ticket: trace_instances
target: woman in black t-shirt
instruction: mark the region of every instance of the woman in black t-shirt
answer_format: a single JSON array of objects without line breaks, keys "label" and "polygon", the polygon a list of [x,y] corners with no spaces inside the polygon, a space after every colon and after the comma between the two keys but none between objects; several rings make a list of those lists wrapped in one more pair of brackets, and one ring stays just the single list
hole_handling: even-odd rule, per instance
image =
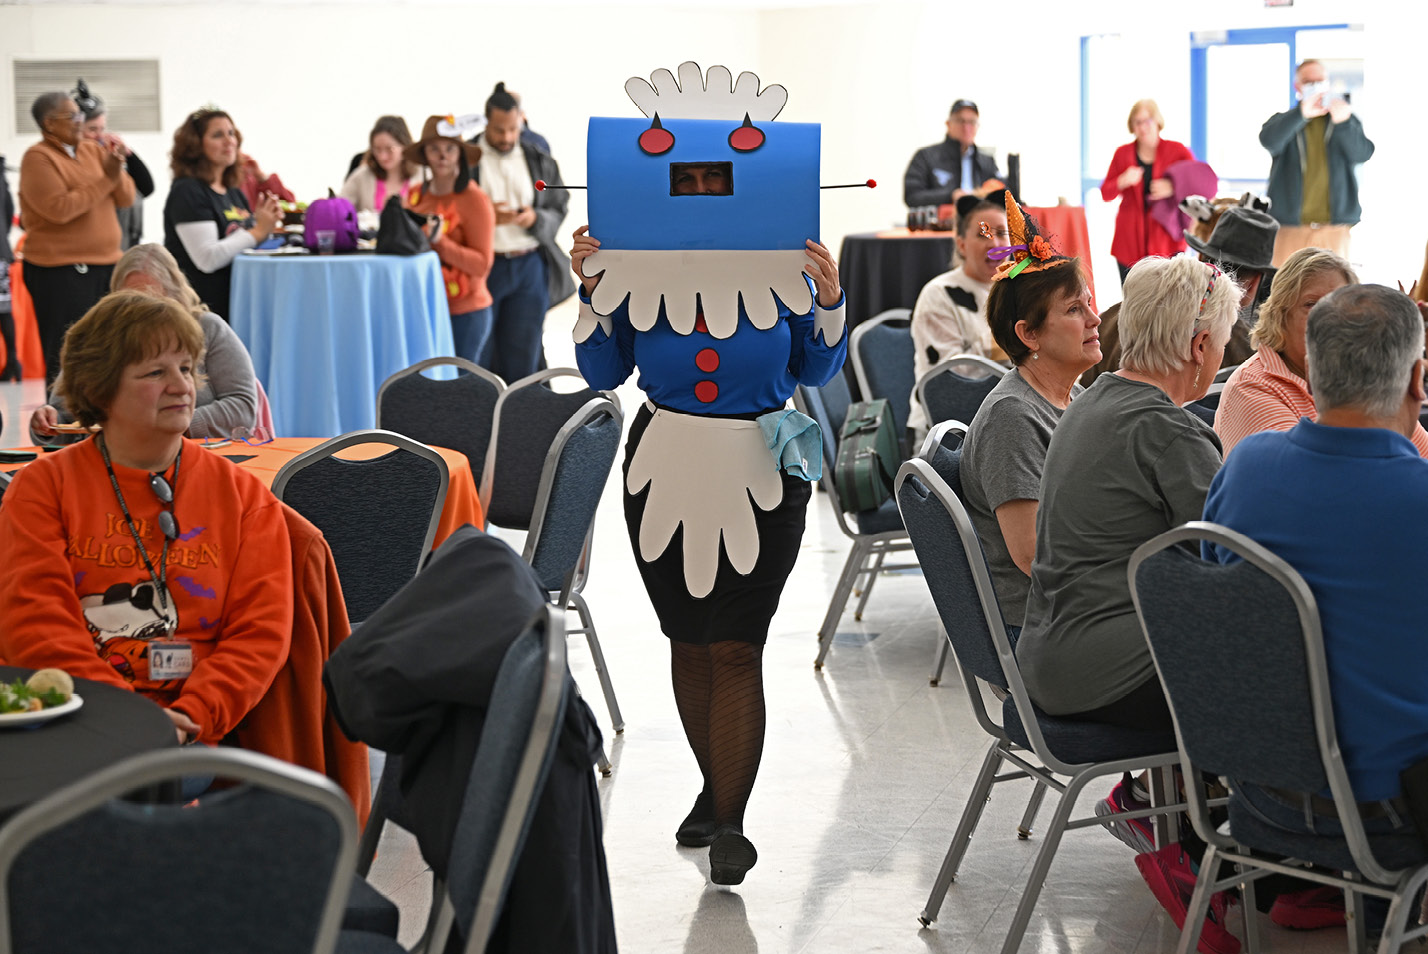
[{"label": "woman in black t-shirt", "polygon": [[256,210],[251,210],[239,186],[241,137],[227,112],[202,108],[188,116],[175,134],[171,156],[172,186],[164,209],[165,244],[208,309],[228,320],[232,262],[239,253],[264,241],[282,218],[275,196],[261,195]]}]

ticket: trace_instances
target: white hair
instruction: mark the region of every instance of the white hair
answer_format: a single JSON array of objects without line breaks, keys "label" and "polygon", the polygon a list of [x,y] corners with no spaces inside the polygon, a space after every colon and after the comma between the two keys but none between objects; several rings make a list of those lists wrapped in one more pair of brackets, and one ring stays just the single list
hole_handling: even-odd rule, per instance
[{"label": "white hair", "polygon": [[1127,276],[1118,322],[1122,352],[1122,365],[1131,370],[1153,375],[1172,374],[1190,359],[1191,342],[1198,333],[1208,330],[1216,346],[1227,344],[1243,290],[1232,278],[1213,266],[1186,255],[1172,258],[1149,257],[1136,264]]}]

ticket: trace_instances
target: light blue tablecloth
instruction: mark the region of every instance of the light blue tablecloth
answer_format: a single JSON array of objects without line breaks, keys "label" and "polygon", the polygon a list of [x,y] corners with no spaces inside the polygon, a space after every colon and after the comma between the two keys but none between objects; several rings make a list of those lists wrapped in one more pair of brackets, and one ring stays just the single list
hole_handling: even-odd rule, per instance
[{"label": "light blue tablecloth", "polygon": [[415,256],[365,254],[264,256],[240,254],[232,266],[231,325],[247,347],[270,400],[277,434],[285,436],[327,437],[375,425],[375,403],[378,387],[389,375],[425,358],[454,355],[449,312],[437,255],[431,251]]}]

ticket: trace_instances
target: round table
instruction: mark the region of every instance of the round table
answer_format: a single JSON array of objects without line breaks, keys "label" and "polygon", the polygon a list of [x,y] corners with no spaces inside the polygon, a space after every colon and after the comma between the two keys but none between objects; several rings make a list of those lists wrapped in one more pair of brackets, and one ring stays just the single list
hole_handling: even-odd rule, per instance
[{"label": "round table", "polygon": [[[36,801],[71,783],[129,757],[157,749],[178,746],[174,726],[161,707],[135,692],[91,680],[75,679],[75,688],[84,701],[79,710],[35,726],[0,729],[0,822]],[[0,665],[0,681],[9,682],[29,676],[33,670]]]},{"label": "round table", "polygon": [[411,256],[358,253],[330,255],[293,254],[273,255],[242,253],[233,263],[230,323],[247,348],[269,398],[277,433],[329,437],[354,430],[374,427],[377,389],[388,376],[426,358],[454,355],[449,310],[438,258],[433,251]]},{"label": "round table", "polygon": [[911,232],[902,229],[889,232],[851,234],[845,237],[839,253],[840,280],[846,295],[846,323],[851,328],[889,308],[913,308],[921,288],[932,278],[948,269],[954,246],[953,235],[949,232]]}]

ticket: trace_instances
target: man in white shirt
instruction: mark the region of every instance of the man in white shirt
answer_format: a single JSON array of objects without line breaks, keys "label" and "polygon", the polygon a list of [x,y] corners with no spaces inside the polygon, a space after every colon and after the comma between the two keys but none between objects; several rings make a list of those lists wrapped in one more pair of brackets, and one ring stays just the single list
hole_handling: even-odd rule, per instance
[{"label": "man in white shirt", "polygon": [[564,300],[575,290],[568,259],[555,240],[566,213],[568,194],[564,188],[536,191],[533,184],[540,179],[554,186],[561,183],[558,166],[549,155],[521,137],[525,119],[517,99],[499,82],[485,104],[486,128],[475,141],[483,151],[473,175],[494,204],[496,219],[493,247],[494,261],[486,286],[492,296],[493,330],[480,363],[510,383],[535,372],[542,365],[542,336],[544,316],[550,306]]}]

